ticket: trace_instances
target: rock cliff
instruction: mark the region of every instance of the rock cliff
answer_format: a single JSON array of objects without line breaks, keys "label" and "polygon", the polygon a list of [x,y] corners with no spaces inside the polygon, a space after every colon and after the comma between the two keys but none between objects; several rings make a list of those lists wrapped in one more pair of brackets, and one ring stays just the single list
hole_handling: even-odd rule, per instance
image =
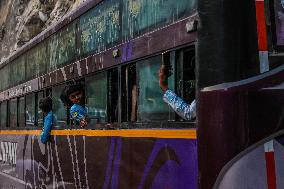
[{"label": "rock cliff", "polygon": [[13,52],[26,43],[38,34],[49,26],[55,23],[66,14],[76,8],[78,5],[87,0],[1,0],[0,3],[0,62],[6,57]]}]

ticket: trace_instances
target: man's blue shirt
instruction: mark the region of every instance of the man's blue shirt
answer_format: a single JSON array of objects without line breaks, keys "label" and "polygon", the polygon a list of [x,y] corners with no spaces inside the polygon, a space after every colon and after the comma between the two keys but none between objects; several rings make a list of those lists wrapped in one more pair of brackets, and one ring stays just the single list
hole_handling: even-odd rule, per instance
[{"label": "man's blue shirt", "polygon": [[180,116],[184,119],[186,120],[190,120],[195,118],[196,116],[196,100],[194,100],[190,103],[192,104],[187,104],[184,100],[177,96],[173,91],[169,90],[167,90],[164,95],[163,98],[164,101]]}]

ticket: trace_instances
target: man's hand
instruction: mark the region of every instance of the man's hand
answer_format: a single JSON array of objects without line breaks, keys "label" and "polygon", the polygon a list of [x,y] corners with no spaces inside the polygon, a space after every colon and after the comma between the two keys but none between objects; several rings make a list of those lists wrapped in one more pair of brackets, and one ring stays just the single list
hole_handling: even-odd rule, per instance
[{"label": "man's hand", "polygon": [[162,91],[165,92],[167,89],[168,91],[168,79],[165,73],[165,67],[166,66],[162,65],[161,66],[158,73],[159,79],[159,84]]},{"label": "man's hand", "polygon": [[81,128],[85,128],[86,127],[88,123],[88,119],[86,117],[82,117],[84,118],[81,118],[80,122],[80,126]]}]

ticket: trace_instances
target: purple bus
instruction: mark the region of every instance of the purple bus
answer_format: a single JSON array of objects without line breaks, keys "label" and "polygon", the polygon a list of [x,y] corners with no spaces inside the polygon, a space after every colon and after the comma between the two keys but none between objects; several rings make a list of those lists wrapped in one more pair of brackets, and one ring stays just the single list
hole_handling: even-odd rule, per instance
[{"label": "purple bus", "polygon": [[[212,1],[202,0],[90,0],[81,4],[76,10],[65,16],[55,25],[48,28],[7,58],[0,66],[1,81],[0,86],[0,188],[80,188],[163,189],[260,188],[284,188],[284,183],[280,179],[283,175],[281,157],[283,153],[284,71],[280,24],[276,17],[280,1],[233,2],[217,0]],[[191,121],[180,118],[163,100],[163,94],[159,86],[158,70],[164,61],[168,61],[173,72],[168,81],[169,87],[189,104],[196,98],[197,104],[197,118]],[[72,125],[70,121],[70,109],[61,102],[60,96],[66,85],[74,81],[79,82],[84,86],[86,106],[90,120],[88,126],[83,129]],[[53,112],[56,118],[49,141],[45,144],[41,143],[40,136],[44,118],[39,108],[39,100],[50,95],[53,100]]]}]

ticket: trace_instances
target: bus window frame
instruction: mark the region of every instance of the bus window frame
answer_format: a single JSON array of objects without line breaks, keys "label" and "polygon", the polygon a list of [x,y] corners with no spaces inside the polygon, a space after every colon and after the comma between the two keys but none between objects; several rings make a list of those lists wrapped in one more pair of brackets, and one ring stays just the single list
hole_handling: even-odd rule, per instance
[{"label": "bus window frame", "polygon": [[[26,128],[26,96],[24,95],[25,96],[21,96],[17,97],[17,107],[18,121],[17,119],[18,128]],[[23,98],[24,100],[24,124],[22,127],[20,124],[20,115],[19,117],[20,113],[20,99]]]},{"label": "bus window frame", "polygon": [[[180,119],[178,115],[175,112],[175,120],[164,120],[158,121],[142,122],[138,122],[137,120],[134,122],[129,121],[129,115],[128,108],[126,112],[121,109],[123,102],[123,88],[122,86],[124,81],[123,74],[124,71],[127,66],[135,66],[135,69],[137,73],[136,65],[139,61],[152,58],[153,57],[161,55],[161,53],[157,53],[159,54],[152,54],[151,56],[145,57],[141,59],[130,62],[126,64],[122,65],[119,66],[121,70],[120,77],[120,88],[119,86],[120,92],[119,91],[120,97],[120,111],[121,111],[119,116],[120,118],[119,124],[121,129],[131,129],[144,128],[148,129],[153,128],[170,128],[168,129],[177,128],[185,128],[189,129],[192,128],[196,128],[196,120],[188,120]],[[178,62],[177,61],[178,53],[182,52],[185,50],[191,50],[195,51],[195,57],[196,55],[196,47],[193,43],[184,47],[179,48],[170,50],[174,57],[174,61],[173,66],[175,67],[174,71],[176,72],[177,71]],[[177,78],[177,73],[176,73],[174,75],[174,92],[180,95],[183,93],[183,84],[182,86],[182,90],[180,91],[177,90],[178,83]],[[127,115],[127,121],[123,121],[123,115]],[[129,99],[129,95],[125,94],[127,97],[127,107],[128,107]],[[184,62],[181,62],[182,67],[183,66]],[[139,85],[138,87],[138,96],[139,94]],[[196,66],[196,61],[195,63],[195,68]],[[196,74],[196,70],[195,73]]]},{"label": "bus window frame", "polygon": [[[131,99],[129,98],[130,94],[129,96],[130,84],[132,87],[132,85],[136,84],[137,87],[137,77],[136,72],[137,74],[136,65],[136,61],[121,66],[120,79],[120,87],[119,85],[120,91],[120,101],[119,103],[121,104],[120,108],[121,108],[120,112],[120,116],[121,124],[125,122],[132,122],[131,119]],[[134,69],[133,73],[131,73],[135,75],[134,81],[133,78],[129,79],[130,75],[129,74],[131,68]],[[128,80],[132,80],[133,82],[134,83],[129,84]],[[137,108],[136,110],[136,116],[137,116]],[[124,103],[124,108],[122,108],[123,106]],[[137,121],[137,117],[136,117],[136,121]],[[138,87],[137,90],[139,90]],[[124,116],[126,117],[121,117]]]},{"label": "bus window frame", "polygon": [[6,109],[5,107],[6,111],[5,109],[6,114],[5,119],[5,124],[6,125],[2,126],[2,122],[3,118],[4,117],[0,116],[0,122],[1,120],[0,125],[1,130],[4,130],[9,128],[8,121],[8,101],[10,100],[5,100],[3,101],[2,101],[0,106],[1,110],[0,108],[0,113],[2,113],[2,109],[3,103],[6,103]]},{"label": "bus window frame", "polygon": [[34,95],[34,105],[33,110],[34,108],[34,115],[35,113],[34,118],[33,124],[32,126],[28,126],[27,123],[27,117],[25,114],[25,127],[28,128],[32,128],[30,129],[35,128],[37,128],[36,119],[36,113],[37,115],[36,110],[36,91],[34,92],[32,92],[25,95],[25,113],[27,109],[27,97],[30,95]]},{"label": "bus window frame", "polygon": [[39,109],[40,111],[39,106],[39,101],[40,101],[39,97],[39,93],[42,93],[42,97],[40,98],[44,98],[44,90],[40,90],[40,91],[35,92],[35,102],[36,100],[35,107],[35,126],[38,127],[43,127],[43,122],[42,125],[39,125],[39,116],[42,116],[42,120],[44,123],[44,118],[43,114],[41,115],[39,115]]},{"label": "bus window frame", "polygon": [[[8,124],[10,128],[17,128],[19,127],[18,120],[18,98],[16,97],[17,98],[13,98],[9,100],[9,112],[7,112],[9,115]],[[14,102],[17,104],[13,104],[16,106],[12,108],[16,108],[16,116],[15,120],[16,118],[15,123],[17,124],[13,125],[11,123],[11,108],[12,102]]]},{"label": "bus window frame", "polygon": [[283,52],[284,50],[284,45],[277,45],[277,30],[276,32],[275,11],[274,6],[275,0],[272,0],[265,4],[267,12],[266,17],[267,21],[268,19],[270,23],[270,25],[266,25],[268,33],[269,34],[270,32],[271,40],[271,44],[269,44],[271,49],[270,50],[278,52]]}]

